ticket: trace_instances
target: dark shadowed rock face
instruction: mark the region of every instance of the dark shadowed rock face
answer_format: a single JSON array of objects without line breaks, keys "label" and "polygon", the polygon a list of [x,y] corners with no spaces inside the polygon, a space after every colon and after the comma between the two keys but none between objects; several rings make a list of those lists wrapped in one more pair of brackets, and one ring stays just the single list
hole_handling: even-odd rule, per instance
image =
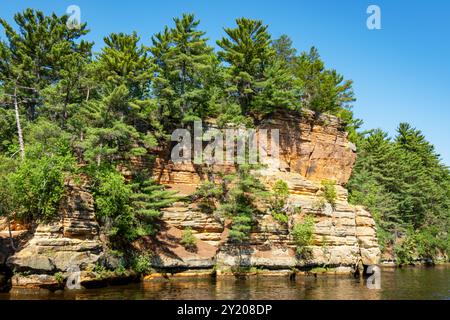
[{"label": "dark shadowed rock face", "polygon": [[1,234],[0,239],[0,292],[6,291],[8,289],[9,285],[8,281],[9,279],[10,274],[10,270],[5,264],[7,259],[13,252],[12,248],[11,248],[9,243],[10,243],[9,239],[5,238]]},{"label": "dark shadowed rock face", "polygon": [[0,235],[0,266],[5,265],[7,259],[13,252],[13,251],[10,245],[10,240],[2,235],[1,237]]},{"label": "dark shadowed rock face", "polygon": [[[14,254],[16,249],[25,243],[27,240],[28,233],[23,226],[13,223],[8,227],[7,219],[3,218],[4,219],[0,219],[0,292],[9,290],[10,284],[10,278],[12,275],[12,271],[6,264],[8,258]],[[10,235],[12,236],[12,242],[10,236]],[[11,229],[11,235],[9,229]]]}]

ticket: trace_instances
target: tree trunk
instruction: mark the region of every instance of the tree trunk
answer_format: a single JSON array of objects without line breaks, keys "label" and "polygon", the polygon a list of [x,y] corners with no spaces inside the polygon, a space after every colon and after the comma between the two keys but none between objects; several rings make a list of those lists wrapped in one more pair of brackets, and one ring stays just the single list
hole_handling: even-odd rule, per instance
[{"label": "tree trunk", "polygon": [[20,121],[20,117],[18,104],[17,97],[17,89],[15,86],[14,91],[14,101],[15,115],[18,133],[19,145],[20,149],[20,153],[22,160],[24,159],[25,155],[24,143],[23,139],[23,135]]},{"label": "tree trunk", "polygon": [[[99,153],[96,157],[97,166],[100,167],[101,163],[101,156]],[[102,144],[100,144],[101,149],[102,148]]]},{"label": "tree trunk", "polygon": [[11,226],[11,222],[10,217],[7,217],[8,223],[8,228],[10,243],[11,247],[15,252],[16,250],[16,249],[12,235]]},{"label": "tree trunk", "polygon": [[68,117],[67,105],[69,104],[70,98],[70,90],[68,87],[67,90],[64,102],[63,109],[63,113],[61,121],[61,128],[63,129],[65,128],[65,124]]}]

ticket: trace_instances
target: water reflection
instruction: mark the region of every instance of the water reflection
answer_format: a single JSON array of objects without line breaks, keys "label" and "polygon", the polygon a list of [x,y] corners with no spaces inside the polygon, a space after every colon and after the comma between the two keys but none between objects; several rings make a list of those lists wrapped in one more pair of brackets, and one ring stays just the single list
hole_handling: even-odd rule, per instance
[{"label": "water reflection", "polygon": [[172,299],[192,299],[196,300],[209,299],[242,300],[263,300],[342,299],[374,300],[383,299],[450,299],[450,266],[446,265],[433,268],[410,268],[402,269],[382,268],[381,290],[371,290],[367,288],[365,280],[344,276],[302,276],[293,281],[286,278],[270,277],[258,277],[245,280],[232,278],[228,279],[201,279],[195,280],[183,279],[167,281],[165,280],[96,289],[52,293],[42,290],[34,290],[30,291],[16,290],[8,294],[0,294],[0,299],[130,299],[134,300],[153,299],[159,300]]}]

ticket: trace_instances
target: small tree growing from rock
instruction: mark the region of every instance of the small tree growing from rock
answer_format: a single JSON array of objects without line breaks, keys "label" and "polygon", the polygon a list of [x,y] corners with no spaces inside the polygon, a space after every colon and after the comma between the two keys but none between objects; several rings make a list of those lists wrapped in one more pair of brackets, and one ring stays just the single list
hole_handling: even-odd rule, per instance
[{"label": "small tree growing from rock", "polygon": [[188,251],[192,251],[196,249],[196,244],[197,240],[193,234],[193,232],[191,228],[189,227],[183,231],[182,238],[180,242]]},{"label": "small tree growing from rock", "polygon": [[302,257],[307,259],[310,257],[311,253],[308,247],[312,244],[314,228],[315,224],[313,216],[306,216],[303,222],[295,224],[291,232],[294,240],[297,246],[297,254]]},{"label": "small tree growing from rock", "polygon": [[274,185],[272,189],[272,195],[270,201],[270,206],[271,206],[270,210],[272,215],[275,220],[284,224],[288,224],[288,217],[286,213],[287,209],[286,207],[289,194],[289,190],[288,186],[286,182],[282,180],[277,180]]},{"label": "small tree growing from rock", "polygon": [[324,199],[334,207],[336,203],[337,194],[335,186],[335,183],[332,181],[327,180],[323,180],[321,183],[323,188],[323,195]]}]

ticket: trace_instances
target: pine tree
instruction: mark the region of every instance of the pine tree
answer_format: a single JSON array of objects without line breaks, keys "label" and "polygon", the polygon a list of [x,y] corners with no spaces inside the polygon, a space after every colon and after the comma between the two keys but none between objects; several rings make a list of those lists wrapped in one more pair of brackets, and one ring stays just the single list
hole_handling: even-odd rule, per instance
[{"label": "pine tree", "polygon": [[386,133],[380,130],[374,130],[366,137],[361,139],[358,144],[358,157],[353,172],[352,177],[348,184],[351,202],[361,204],[367,206],[375,218],[379,226],[379,236],[382,244],[392,238],[391,234],[396,233],[396,228],[402,224],[398,204],[398,197],[396,193],[398,189],[395,184],[397,183],[396,177],[397,171],[398,156],[388,138]]},{"label": "pine tree", "polygon": [[91,56],[86,54],[81,54],[78,52],[73,52],[63,56],[60,60],[61,67],[58,74],[58,81],[49,85],[40,91],[42,105],[39,109],[39,114],[59,124],[61,128],[67,128],[68,124],[73,116],[79,112],[80,105],[88,98],[91,82],[89,71],[89,64],[91,61]]},{"label": "pine tree", "polygon": [[260,21],[241,18],[236,20],[237,28],[224,28],[227,36],[216,42],[223,49],[218,54],[222,61],[229,64],[225,78],[229,104],[238,103],[242,115],[249,115],[256,118],[269,114],[279,107],[294,108],[296,104],[296,93],[292,78],[281,64],[277,64],[276,51],[271,44],[271,38],[265,25]]},{"label": "pine tree", "polygon": [[94,171],[92,182],[97,212],[98,216],[107,230],[115,247],[123,249],[127,247],[129,243],[141,237],[150,236],[154,236],[158,228],[158,219],[161,214],[161,209],[169,206],[180,198],[175,195],[176,192],[165,190],[164,186],[158,185],[148,178],[148,175],[144,172],[137,176],[129,183],[125,181],[124,177],[111,166],[102,166],[102,168]]},{"label": "pine tree", "polygon": [[131,207],[138,223],[136,232],[140,236],[154,235],[157,230],[156,222],[161,216],[161,209],[168,207],[174,202],[178,200],[179,198],[176,191],[172,191],[166,190],[164,186],[156,184],[155,182],[147,178],[137,177],[132,185],[132,188],[134,192],[131,196]]},{"label": "pine tree", "polygon": [[163,122],[165,127],[168,127],[170,122],[168,118],[173,118],[177,113],[174,107],[175,91],[172,87],[171,68],[168,60],[169,54],[172,44],[172,36],[167,25],[163,32],[157,33],[152,38],[152,46],[150,50],[152,54],[153,69],[154,76],[152,80],[152,94],[156,97],[158,105],[159,116]]},{"label": "pine tree", "polygon": [[124,120],[130,109],[129,92],[125,85],[120,85],[101,101],[97,101],[91,104],[91,125],[86,130],[86,135],[83,141],[80,142],[80,147],[85,150],[84,155],[87,160],[100,166],[105,161],[109,164],[120,164],[125,165],[129,164],[129,160],[134,157],[146,154],[148,148],[153,147],[157,141],[152,132],[141,133],[131,124],[129,124]]},{"label": "pine tree", "polygon": [[173,42],[173,47],[169,54],[169,61],[174,67],[172,74],[175,79],[175,86],[177,94],[174,104],[184,117],[188,114],[202,116],[206,112],[208,99],[203,85],[206,81],[205,76],[210,73],[214,59],[212,55],[212,48],[207,45],[207,38],[204,37],[205,32],[197,30],[199,23],[192,14],[184,14],[182,18],[174,18],[175,28],[171,30]]},{"label": "pine tree", "polygon": [[152,39],[153,45],[151,49],[155,65],[154,94],[158,99],[160,114],[171,118],[176,123],[184,123],[209,116],[211,96],[214,94],[215,82],[214,70],[218,69],[218,61],[214,55],[211,47],[207,45],[207,39],[204,32],[198,30],[199,21],[191,14],[183,14],[182,18],[174,18],[175,27],[170,30],[167,26],[164,31],[155,35]]},{"label": "pine tree", "polygon": [[[0,154],[8,154],[13,155],[18,148],[16,147],[18,143],[17,136],[17,131],[16,122],[15,118],[14,111],[8,108],[0,108]],[[0,100],[2,97],[0,94]]]},{"label": "pine tree", "polygon": [[4,20],[0,18],[0,23],[5,31],[7,42],[2,42],[0,53],[0,78],[7,93],[12,94],[13,90],[17,90],[18,99],[25,108],[28,120],[34,119],[37,115],[37,107],[42,104],[40,93],[44,88],[57,82],[61,77],[61,72],[66,66],[65,58],[76,53],[82,56],[89,56],[92,45],[84,41],[76,42],[79,38],[87,33],[86,24],[82,24],[79,29],[73,29],[67,28],[66,24],[68,17],[64,16],[59,17],[54,14],[46,16],[40,11],[35,11],[31,9],[27,9],[22,13],[15,14],[14,19],[19,29],[19,33]]},{"label": "pine tree", "polygon": [[231,240],[240,243],[248,240],[250,232],[253,226],[254,216],[258,211],[256,206],[256,202],[267,198],[269,194],[255,173],[251,165],[240,165],[237,169],[236,174],[225,177],[225,182],[224,193],[221,201],[221,205],[218,210],[221,214],[232,219],[232,225],[229,236]]},{"label": "pine tree", "polygon": [[147,49],[143,46],[138,44],[140,39],[135,32],[129,35],[122,33],[113,33],[104,38],[105,47],[103,47],[98,59],[98,67],[97,79],[109,88],[124,85],[129,91],[130,98],[141,99],[148,95],[151,76],[149,70],[151,66],[151,62],[147,55]]},{"label": "pine tree", "polygon": [[[449,237],[448,232],[448,221],[450,216],[449,195],[450,172],[447,167],[443,166],[432,145],[428,143],[420,131],[413,128],[408,124],[402,122],[398,129],[398,134],[393,141],[387,138],[387,134],[379,130],[373,131],[369,136],[361,138],[358,143],[358,158],[351,179],[348,184],[350,199],[353,203],[364,204],[374,214],[378,227],[379,238],[382,246],[389,245],[394,245],[399,262],[410,261],[412,255],[419,254],[423,257],[434,258],[438,251],[445,252]],[[397,237],[404,238],[403,245],[396,242]],[[411,244],[416,252],[411,252],[407,244]]]},{"label": "pine tree", "polygon": [[294,61],[293,71],[299,85],[303,92],[302,97],[302,106],[320,113],[327,112],[333,114],[339,114],[339,111],[344,108],[349,108],[354,99],[352,88],[352,81],[348,80],[345,82],[343,76],[339,74],[334,70],[325,69],[324,63],[321,59],[316,47],[312,47],[308,53],[304,52],[298,57]]},{"label": "pine tree", "polygon": [[293,47],[293,43],[289,36],[285,34],[284,34],[279,37],[279,38],[272,41],[273,46],[276,51],[277,58],[281,60],[286,66],[291,67],[297,54],[297,50]]},{"label": "pine tree", "polygon": [[[434,217],[439,216],[447,210],[441,206],[447,203],[446,198],[447,192],[446,187],[449,174],[448,169],[440,163],[439,155],[435,153],[434,146],[428,142],[420,131],[412,127],[406,123],[401,123],[398,128],[398,134],[395,140],[397,146],[405,153],[405,157],[410,159],[411,165],[410,174],[408,178],[409,186],[409,196],[405,196],[404,200],[415,214],[409,214],[414,216],[414,225],[419,226],[426,222],[434,221]],[[422,190],[429,190],[425,194]]]},{"label": "pine tree", "polygon": [[[144,47],[138,45],[139,37],[134,33],[130,35],[121,34],[112,34],[105,38],[105,46],[93,68],[98,83],[95,89],[95,100],[84,102],[82,108],[71,123],[77,130],[80,138],[78,144],[80,150],[85,150],[84,155],[85,159],[98,165],[105,161],[109,164],[119,164],[127,166],[132,158],[145,155],[148,149],[156,145],[159,138],[163,136],[162,129],[156,114],[156,101],[150,97],[150,75],[151,62]],[[83,123],[88,125],[83,127]]]}]

